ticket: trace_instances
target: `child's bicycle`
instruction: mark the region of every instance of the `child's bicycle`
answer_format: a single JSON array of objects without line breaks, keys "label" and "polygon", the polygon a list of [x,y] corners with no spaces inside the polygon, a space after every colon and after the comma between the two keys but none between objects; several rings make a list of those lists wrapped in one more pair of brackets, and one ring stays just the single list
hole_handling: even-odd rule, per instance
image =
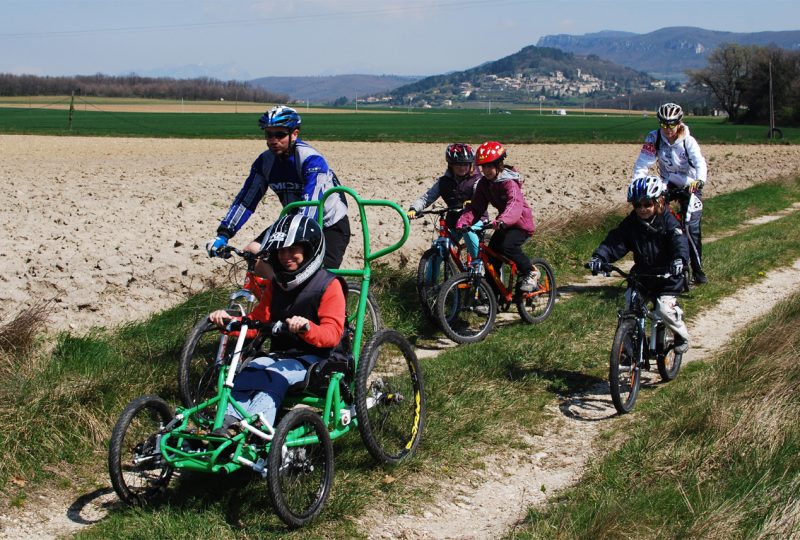
[{"label": "child's bicycle", "polygon": [[466,271],[468,267],[468,256],[465,245],[456,240],[451,234],[446,222],[446,215],[451,211],[446,208],[438,208],[416,213],[417,218],[427,215],[437,215],[437,236],[433,241],[430,248],[423,253],[418,264],[416,286],[421,306],[426,317],[433,322],[437,322],[435,307],[441,285],[455,274]]},{"label": "child's bicycle", "polygon": [[[458,343],[471,343],[483,340],[492,329],[499,308],[506,312],[514,303],[523,322],[531,324],[542,322],[549,316],[555,302],[557,289],[553,270],[548,262],[540,258],[530,259],[538,282],[537,287],[531,292],[522,292],[517,288],[518,274],[516,264],[506,257],[494,251],[481,238],[478,259],[469,261],[468,270],[453,276],[442,284],[435,305],[437,319],[441,328],[449,338]],[[490,259],[500,260],[502,264],[499,269],[494,266]]]},{"label": "child's bicycle", "polygon": [[[178,385],[181,402],[184,407],[192,407],[212,397],[217,391],[216,384],[220,367],[231,353],[232,342],[238,334],[222,331],[204,315],[189,332],[182,348],[179,360]],[[240,317],[250,313],[259,299],[266,280],[256,275],[255,268],[258,258],[254,253],[237,249],[231,246],[225,246],[220,252],[222,260],[230,260],[234,255],[247,264],[242,288],[231,293],[227,310],[230,315]],[[368,340],[382,325],[379,308],[372,295],[368,292],[363,334],[363,341]],[[361,293],[360,282],[351,278],[347,283],[347,300],[348,328],[352,331],[355,327],[355,318]],[[239,263],[232,263],[229,275],[234,282]],[[256,333],[255,329],[250,329],[251,339]]]},{"label": "child's bicycle", "polygon": [[[618,323],[612,347],[609,366],[609,381],[611,397],[617,411],[621,414],[629,412],[633,409],[640,389],[642,370],[650,370],[650,360],[655,359],[662,380],[671,381],[676,377],[680,368],[683,354],[674,352],[674,336],[653,309],[655,299],[646,293],[640,279],[645,278],[670,278],[672,274],[641,274],[627,273],[616,266],[606,263],[601,270],[608,276],[613,271],[625,278],[631,291],[630,299],[626,308],[618,311]],[[648,335],[648,321],[650,326]]]},{"label": "child's bicycle", "polygon": [[[243,317],[240,322],[230,324],[228,330],[239,332],[231,355],[226,353],[216,381],[216,395],[193,407],[179,407],[174,415],[166,401],[156,396],[143,396],[132,401],[124,410],[112,432],[108,458],[109,473],[114,490],[125,503],[145,504],[166,490],[175,470],[221,474],[249,468],[265,479],[276,514],[290,527],[301,527],[319,515],[329,495],[333,479],[334,458],[331,440],[338,438],[357,426],[368,451],[378,462],[394,464],[411,457],[418,446],[424,425],[425,405],[423,378],[417,358],[409,342],[394,330],[379,329],[361,349],[371,261],[399,248],[408,237],[409,225],[403,209],[389,201],[359,199],[353,191],[340,186],[327,191],[320,202],[289,204],[284,211],[307,205],[319,205],[319,216],[326,197],[344,191],[357,201],[360,210],[364,242],[364,265],[362,270],[338,270],[334,273],[362,278],[351,354],[334,355],[310,367],[303,383],[290,390],[273,427],[260,415],[247,414],[231,396],[234,377],[248,352],[257,351],[265,340],[281,331],[280,324],[263,323]],[[400,242],[371,253],[365,206],[390,206],[402,216],[405,231]],[[228,404],[234,407],[243,417],[236,434],[219,435]],[[244,347],[251,328],[259,333]]]}]

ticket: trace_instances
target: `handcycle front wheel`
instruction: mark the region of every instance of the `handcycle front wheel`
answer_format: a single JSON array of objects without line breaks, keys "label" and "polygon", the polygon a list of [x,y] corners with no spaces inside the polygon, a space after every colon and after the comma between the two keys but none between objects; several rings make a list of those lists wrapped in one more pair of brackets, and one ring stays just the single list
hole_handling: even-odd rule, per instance
[{"label": "handcycle front wheel", "polygon": [[423,313],[430,322],[437,322],[435,307],[438,294],[442,284],[458,272],[458,268],[448,254],[444,258],[437,248],[429,248],[422,256],[418,265],[416,286]]},{"label": "handcycle front wheel", "polygon": [[288,412],[278,424],[267,456],[268,468],[267,482],[270,497],[276,512],[282,521],[292,528],[302,527],[314,519],[321,513],[332,487],[334,471],[334,459],[332,441],[319,413],[307,408],[295,408]]},{"label": "handcycle front wheel", "polygon": [[437,320],[444,333],[452,340],[459,344],[472,343],[483,340],[492,330],[497,313],[498,307],[496,295],[486,280],[482,277],[478,281],[468,272],[457,274],[442,285],[436,304]]},{"label": "handcycle front wheel", "polygon": [[635,319],[621,319],[615,335],[610,358],[609,369],[609,383],[612,400],[617,411],[622,415],[633,410],[639,391],[641,382],[641,372],[638,366],[638,329]]},{"label": "handcycle front wheel", "polygon": [[380,463],[395,464],[413,455],[421,439],[425,418],[425,403],[423,379],[418,359],[410,343],[398,332],[383,328],[371,337],[365,346],[359,360],[357,373],[355,402],[357,422],[362,439],[372,457]]},{"label": "handcycle front wheel", "polygon": [[114,490],[122,501],[131,505],[145,504],[165,491],[174,471],[167,463],[161,453],[159,445],[161,430],[173,419],[173,412],[164,400],[156,396],[143,396],[134,400],[126,407],[112,431],[108,457],[108,466],[111,482]]},{"label": "handcycle front wheel", "polygon": [[555,303],[557,291],[555,278],[553,269],[547,261],[538,258],[531,260],[533,267],[538,273],[538,285],[536,289],[530,292],[519,292],[515,301],[517,309],[523,321],[530,324],[540,323],[549,316]]}]

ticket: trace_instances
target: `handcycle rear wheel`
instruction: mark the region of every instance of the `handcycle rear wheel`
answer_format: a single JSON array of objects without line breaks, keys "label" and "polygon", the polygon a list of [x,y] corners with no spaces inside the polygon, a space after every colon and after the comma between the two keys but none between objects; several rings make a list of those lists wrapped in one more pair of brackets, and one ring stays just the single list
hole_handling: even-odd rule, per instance
[{"label": "handcycle rear wheel", "polygon": [[423,313],[430,322],[437,322],[435,307],[438,294],[442,284],[458,272],[458,268],[448,255],[443,258],[438,249],[430,247],[422,256],[418,265],[416,286]]},{"label": "handcycle rear wheel", "polygon": [[441,328],[449,338],[459,344],[472,343],[483,340],[491,332],[497,313],[498,307],[496,295],[486,280],[482,277],[475,286],[475,278],[468,272],[457,274],[442,285],[436,304],[437,319]]},{"label": "handcycle rear wheel", "polygon": [[165,461],[159,447],[161,429],[172,420],[173,414],[168,404],[162,399],[156,396],[142,396],[132,401],[124,410],[113,430],[109,447],[108,462],[109,475],[114,490],[122,501],[131,505],[145,504],[165,491],[174,471]]},{"label": "handcycle rear wheel", "polygon": [[333,481],[334,467],[334,459],[332,443],[327,430],[318,412],[305,408],[295,408],[288,412],[278,424],[271,445],[267,459],[268,463],[267,483],[270,497],[277,514],[289,527],[296,528],[304,526],[320,514],[330,493]]},{"label": "handcycle rear wheel", "polygon": [[666,382],[670,381],[676,378],[680,369],[682,361],[683,353],[676,353],[674,349],[674,335],[671,330],[662,327],[661,331],[669,333],[670,337],[665,340],[662,344],[662,351],[658,354],[656,359],[658,370],[662,380]]},{"label": "handcycle rear wheel", "polygon": [[539,323],[546,319],[551,312],[555,302],[557,290],[553,269],[548,262],[542,259],[537,258],[530,260],[533,266],[539,274],[538,283],[538,288],[530,292],[520,292],[517,296],[515,303],[520,316],[524,322],[531,324]]},{"label": "handcycle rear wheel", "polygon": [[609,368],[609,383],[612,400],[617,411],[621,414],[629,412],[633,409],[638,395],[641,381],[641,374],[638,364],[638,330],[635,319],[621,319],[617,328],[612,347]]},{"label": "handcycle rear wheel", "polygon": [[410,343],[398,332],[383,328],[367,342],[360,357],[357,371],[355,405],[359,431],[363,441],[372,457],[380,463],[396,464],[412,455],[420,443],[425,417],[425,404],[423,379],[418,360]]}]

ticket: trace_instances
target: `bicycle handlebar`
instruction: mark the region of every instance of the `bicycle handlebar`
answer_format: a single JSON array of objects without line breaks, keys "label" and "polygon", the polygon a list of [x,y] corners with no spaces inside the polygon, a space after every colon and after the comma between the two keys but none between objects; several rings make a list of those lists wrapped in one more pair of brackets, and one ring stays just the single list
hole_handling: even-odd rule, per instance
[{"label": "bicycle handlebar", "polygon": [[232,246],[227,245],[221,248],[218,251],[220,257],[224,259],[229,259],[233,255],[237,255],[246,261],[250,270],[259,259],[259,254],[250,252],[245,250],[240,250]]},{"label": "bicycle handlebar", "polygon": [[[606,277],[610,276],[612,271],[617,273],[624,278],[643,277],[648,277],[664,279],[668,279],[673,277],[671,273],[668,272],[663,274],[651,274],[626,272],[622,269],[610,263],[603,263],[601,270]],[[585,263],[583,268],[590,269],[589,263]]]}]

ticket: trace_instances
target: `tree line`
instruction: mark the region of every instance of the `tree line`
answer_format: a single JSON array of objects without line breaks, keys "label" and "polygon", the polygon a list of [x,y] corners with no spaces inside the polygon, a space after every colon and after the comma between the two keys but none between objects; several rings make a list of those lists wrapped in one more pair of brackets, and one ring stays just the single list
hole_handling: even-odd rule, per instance
[{"label": "tree line", "polygon": [[710,93],[719,108],[727,113],[730,121],[744,123],[768,123],[770,118],[770,79],[771,79],[773,107],[776,125],[793,126],[800,125],[800,52],[774,47],[764,47],[752,45],[723,44],[709,54],[707,68],[686,72],[694,88]]},{"label": "tree line", "polygon": [[74,92],[81,96],[136,98],[200,100],[220,100],[252,102],[286,102],[290,99],[286,94],[274,93],[241,81],[223,81],[211,78],[178,79],[141,77],[133,74],[125,76],[110,76],[101,74],[85,76],[47,76],[0,74],[0,96],[68,95]]}]

